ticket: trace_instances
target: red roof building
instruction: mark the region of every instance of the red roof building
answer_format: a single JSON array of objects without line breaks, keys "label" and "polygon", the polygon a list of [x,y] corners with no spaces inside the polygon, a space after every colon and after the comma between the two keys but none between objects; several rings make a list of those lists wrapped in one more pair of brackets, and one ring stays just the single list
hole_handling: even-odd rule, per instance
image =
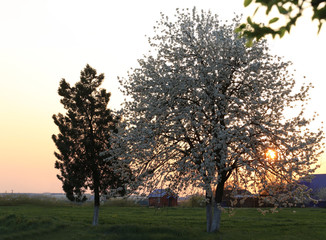
[{"label": "red roof building", "polygon": [[149,206],[160,207],[173,207],[178,205],[178,197],[175,193],[168,189],[157,189],[150,193],[148,197],[149,202]]}]

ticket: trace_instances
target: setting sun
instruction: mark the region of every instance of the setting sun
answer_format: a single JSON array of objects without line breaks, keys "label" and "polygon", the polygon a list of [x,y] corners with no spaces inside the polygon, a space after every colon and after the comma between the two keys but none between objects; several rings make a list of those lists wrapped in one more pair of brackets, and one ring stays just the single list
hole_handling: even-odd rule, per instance
[{"label": "setting sun", "polygon": [[266,153],[266,157],[271,160],[272,160],[276,159],[277,155],[276,151],[275,151],[271,149],[269,149]]}]

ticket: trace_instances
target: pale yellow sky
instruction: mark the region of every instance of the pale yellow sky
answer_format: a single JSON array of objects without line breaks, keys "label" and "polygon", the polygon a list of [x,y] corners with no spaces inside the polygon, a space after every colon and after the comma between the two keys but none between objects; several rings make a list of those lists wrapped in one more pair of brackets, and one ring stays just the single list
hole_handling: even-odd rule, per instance
[{"label": "pale yellow sky", "polygon": [[[57,131],[51,117],[55,113],[62,112],[57,90],[60,79],[64,78],[71,83],[78,81],[80,72],[88,63],[106,76],[103,87],[112,92],[110,107],[118,109],[123,97],[118,89],[117,76],[125,76],[130,68],[137,66],[137,60],[149,50],[146,35],[151,35],[153,27],[159,18],[161,12],[172,16],[176,8],[191,8],[195,6],[200,9],[210,10],[220,15],[221,19],[232,19],[234,12],[249,15],[253,12],[243,8],[243,0],[170,0],[160,1],[140,0],[136,1],[62,0],[13,0],[9,1],[0,1],[0,132],[0,192],[62,192],[61,183],[56,177],[57,171],[54,167],[55,158],[53,154],[55,148],[50,136]],[[316,24],[312,24],[308,17],[304,17],[290,35],[280,40],[269,41],[273,52],[293,61],[299,75],[305,75],[316,87],[313,91],[309,112],[318,111],[321,120],[326,121],[326,111],[323,106],[326,81],[324,72],[326,51],[326,25],[318,36]],[[326,161],[320,172],[326,173]]]}]

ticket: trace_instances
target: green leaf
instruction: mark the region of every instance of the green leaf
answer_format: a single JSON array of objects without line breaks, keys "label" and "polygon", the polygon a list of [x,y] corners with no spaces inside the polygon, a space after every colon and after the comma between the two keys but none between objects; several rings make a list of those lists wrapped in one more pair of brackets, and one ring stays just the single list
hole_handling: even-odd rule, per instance
[{"label": "green leaf", "polygon": [[253,43],[253,38],[248,38],[246,43],[246,47],[252,47]]},{"label": "green leaf", "polygon": [[314,8],[318,8],[318,6],[322,3],[326,1],[323,0],[312,0],[311,3],[311,4]]},{"label": "green leaf", "polygon": [[271,24],[276,22],[280,19],[277,17],[274,18],[269,21],[269,24]]},{"label": "green leaf", "polygon": [[275,4],[275,0],[271,1],[272,0],[256,0],[256,3],[258,3],[262,5],[263,6],[267,6],[271,4]]},{"label": "green leaf", "polygon": [[244,23],[239,26],[240,29],[244,29],[246,26],[246,24]]},{"label": "green leaf", "polygon": [[322,26],[322,22],[320,22],[318,26],[318,32],[317,33],[319,34]]},{"label": "green leaf", "polygon": [[250,17],[247,17],[247,22],[251,25],[253,25],[253,23]]},{"label": "green leaf", "polygon": [[286,31],[289,33],[290,33],[291,27],[292,26],[291,22],[288,22],[285,27]]},{"label": "green leaf", "polygon": [[324,7],[319,9],[320,10],[315,11],[315,14],[317,14],[317,19],[320,21],[322,19],[326,20],[326,4]]},{"label": "green leaf", "polygon": [[239,33],[240,37],[242,35],[245,28],[246,28],[246,24],[244,23],[240,25],[235,29],[235,33]]},{"label": "green leaf", "polygon": [[254,12],[253,15],[254,17],[257,12],[259,8],[260,7],[257,7]]},{"label": "green leaf", "polygon": [[237,33],[242,32],[242,29],[239,27],[234,30],[236,34]]},{"label": "green leaf", "polygon": [[281,29],[280,27],[279,34],[279,35],[281,39],[284,35],[286,31],[286,29],[287,28],[283,27]]},{"label": "green leaf", "polygon": [[283,14],[288,14],[288,10],[287,10],[282,6],[277,6],[280,13]]},{"label": "green leaf", "polygon": [[268,15],[273,7],[277,5],[278,4],[277,2],[281,0],[264,0],[264,4],[267,8],[266,11],[266,15]]},{"label": "green leaf", "polygon": [[251,0],[246,0],[244,1],[244,5],[246,8],[249,4],[250,6],[250,3],[253,1]]}]

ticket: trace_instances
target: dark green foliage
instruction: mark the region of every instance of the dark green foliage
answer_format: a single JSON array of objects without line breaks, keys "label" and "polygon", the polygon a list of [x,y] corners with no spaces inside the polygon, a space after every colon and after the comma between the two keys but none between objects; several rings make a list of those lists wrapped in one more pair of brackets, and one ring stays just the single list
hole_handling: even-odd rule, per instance
[{"label": "dark green foliage", "polygon": [[[95,206],[99,206],[99,195],[104,194],[113,189],[119,189],[117,192],[123,195],[125,191],[123,187],[126,181],[121,179],[121,173],[117,173],[115,170],[118,160],[107,161],[104,159],[110,157],[108,154],[100,157],[100,153],[106,151],[111,148],[111,132],[117,133],[119,120],[107,107],[111,94],[104,89],[98,89],[104,78],[103,74],[97,75],[96,70],[87,65],[83,71],[81,71],[80,80],[72,88],[68,82],[64,79],[61,80],[58,93],[62,97],[61,102],[67,111],[65,115],[60,113],[53,116],[54,123],[58,126],[60,134],[51,136],[59,151],[54,153],[57,159],[55,163],[55,168],[60,169],[60,174],[56,176],[62,181],[63,188],[69,200],[79,202],[86,201],[84,193],[89,189],[94,193]],[[124,165],[123,168],[128,172],[128,167]]]},{"label": "dark green foliage", "polygon": [[247,7],[253,2],[259,5],[258,6],[254,14],[262,7],[266,7],[266,15],[268,15],[274,6],[277,9],[280,15],[286,18],[285,24],[277,28],[271,26],[271,24],[277,22],[279,18],[275,17],[269,21],[267,26],[263,24],[254,22],[249,17],[246,24],[242,24],[237,28],[237,32],[239,32],[248,39],[248,44],[250,47],[254,39],[258,40],[262,38],[267,35],[272,35],[274,39],[275,36],[283,37],[286,32],[290,33],[291,27],[295,25],[298,19],[302,16],[303,12],[307,6],[303,4],[309,4],[313,12],[312,20],[316,20],[319,22],[318,29],[318,33],[321,29],[322,25],[326,19],[326,0],[299,1],[297,0],[254,0],[256,1],[248,0],[244,0],[244,6]]}]

